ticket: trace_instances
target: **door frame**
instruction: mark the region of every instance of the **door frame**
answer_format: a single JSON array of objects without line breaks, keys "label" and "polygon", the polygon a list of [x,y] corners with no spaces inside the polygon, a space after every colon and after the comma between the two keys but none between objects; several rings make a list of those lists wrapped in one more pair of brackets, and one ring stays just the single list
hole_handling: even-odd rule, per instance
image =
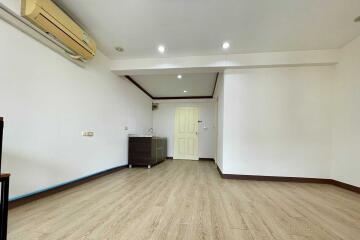
[{"label": "door frame", "polygon": [[[178,107],[175,109],[174,124],[174,144],[173,148],[174,150],[174,154],[173,158],[175,159],[194,160],[196,161],[199,160],[199,128],[198,124],[200,112],[198,107]],[[178,136],[177,135],[177,111],[182,109],[186,109],[188,110],[193,109],[191,110],[196,109],[197,114],[196,121],[194,124],[196,134],[195,139],[196,143],[194,143],[194,144],[196,148],[195,153],[196,153],[193,158],[179,156],[177,148],[177,140],[176,140]]]}]

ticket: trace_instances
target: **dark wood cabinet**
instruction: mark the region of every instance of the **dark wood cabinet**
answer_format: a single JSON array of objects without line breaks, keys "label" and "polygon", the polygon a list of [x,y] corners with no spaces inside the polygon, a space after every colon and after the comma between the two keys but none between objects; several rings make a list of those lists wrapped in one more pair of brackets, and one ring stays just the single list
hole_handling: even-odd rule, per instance
[{"label": "dark wood cabinet", "polygon": [[9,182],[10,174],[5,174],[1,173],[1,165],[2,145],[3,130],[4,124],[3,119],[4,118],[0,117],[0,180],[1,186],[0,197],[1,195],[0,202],[0,240],[6,240],[7,238],[7,232],[8,212],[9,191]]},{"label": "dark wood cabinet", "polygon": [[1,172],[1,164],[2,154],[2,150],[3,134],[3,128],[4,126],[3,117],[0,117],[0,174]]},{"label": "dark wood cabinet", "polygon": [[137,137],[129,137],[129,167],[136,166],[147,166],[148,168],[161,162],[165,160],[167,155],[167,139],[158,137],[141,137],[135,136]]}]

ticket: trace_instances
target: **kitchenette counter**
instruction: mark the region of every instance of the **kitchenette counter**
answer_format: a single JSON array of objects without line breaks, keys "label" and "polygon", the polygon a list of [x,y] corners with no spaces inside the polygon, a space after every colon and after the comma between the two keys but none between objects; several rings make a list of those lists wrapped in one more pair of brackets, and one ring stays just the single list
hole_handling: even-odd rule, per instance
[{"label": "kitchenette counter", "polygon": [[146,166],[150,168],[154,165],[158,164],[166,159],[167,155],[167,139],[162,137],[152,136],[154,135],[129,134],[129,158],[128,160],[130,168],[134,166]]}]

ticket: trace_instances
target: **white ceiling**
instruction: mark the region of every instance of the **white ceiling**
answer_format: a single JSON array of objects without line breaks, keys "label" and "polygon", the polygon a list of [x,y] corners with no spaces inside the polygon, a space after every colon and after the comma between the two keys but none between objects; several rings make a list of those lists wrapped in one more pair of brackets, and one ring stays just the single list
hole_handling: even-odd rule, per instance
[{"label": "white ceiling", "polygon": [[[354,0],[150,0],[109,0],[105,1],[95,0],[56,0],[64,8],[95,37],[101,50],[108,56],[114,59],[119,58],[133,58],[158,57],[157,46],[163,43],[167,48],[166,56],[210,55],[223,53],[221,44],[225,39],[232,44],[228,52],[233,53],[326,49],[338,48],[360,35],[360,24],[353,21],[360,13],[360,0]],[[113,49],[116,45],[124,48],[125,52],[120,54]]]},{"label": "white ceiling", "polygon": [[[144,75],[130,76],[134,80],[142,87],[154,97],[178,97],[201,96],[212,96],[213,91],[216,79],[217,73],[193,73],[189,74],[182,74],[182,78],[178,80],[177,75]],[[185,90],[189,91],[186,93],[182,92]]]}]

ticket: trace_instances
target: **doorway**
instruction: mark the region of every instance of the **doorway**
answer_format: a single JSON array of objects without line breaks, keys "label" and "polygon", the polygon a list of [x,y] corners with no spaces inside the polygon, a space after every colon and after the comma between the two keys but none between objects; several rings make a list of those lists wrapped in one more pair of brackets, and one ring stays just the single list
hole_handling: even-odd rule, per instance
[{"label": "doorway", "polygon": [[176,108],[175,117],[175,121],[174,144],[174,159],[199,160],[198,145],[198,128],[199,112],[198,108],[192,107],[180,107]]}]

